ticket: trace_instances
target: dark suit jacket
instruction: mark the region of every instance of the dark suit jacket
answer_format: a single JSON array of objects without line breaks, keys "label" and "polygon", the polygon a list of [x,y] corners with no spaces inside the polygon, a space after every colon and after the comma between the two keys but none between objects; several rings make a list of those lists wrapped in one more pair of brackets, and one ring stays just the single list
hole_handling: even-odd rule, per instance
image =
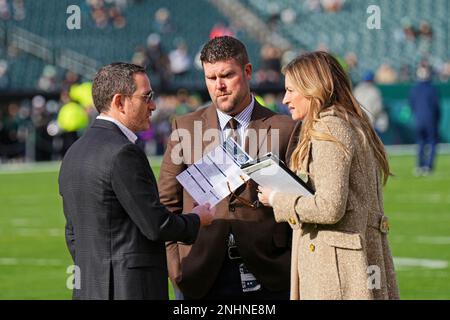
[{"label": "dark suit jacket", "polygon": [[173,215],[160,203],[156,181],[145,154],[139,147],[129,141],[114,123],[103,120],[96,120],[83,136],[71,146],[63,160],[59,177],[59,187],[63,200],[64,212],[66,219],[66,241],[74,262],[81,270],[81,289],[74,289],[73,299],[168,299],[165,241],[173,240],[192,243],[198,234],[199,218],[195,214]]},{"label": "dark suit jacket", "polygon": [[[247,267],[266,288],[274,291],[289,290],[291,228],[285,223],[277,224],[274,219],[273,210],[267,206],[254,209],[243,206],[240,201],[227,197],[216,206],[216,217],[211,225],[200,229],[195,245],[169,242],[167,248],[169,275],[173,283],[181,289],[183,293],[192,298],[201,298],[208,292],[214,282],[226,255],[228,235],[232,229],[239,250]],[[219,129],[217,114],[214,105],[210,106],[177,118],[173,122],[173,141],[169,142],[161,167],[159,185],[161,202],[170,210],[177,215],[193,208],[193,199],[174,178],[181,172],[219,143],[207,133],[209,129]],[[257,143],[246,143],[246,151],[254,158],[258,155],[263,155],[271,150],[271,136],[276,134],[275,129],[279,129],[279,157],[284,161],[289,139],[296,123],[287,116],[276,114],[256,102],[249,129],[259,130]],[[243,186],[237,190],[237,194],[251,201],[257,200],[256,184],[252,180],[249,186]],[[191,139],[201,139],[203,133],[204,142],[195,141]],[[177,155],[181,155],[182,159],[177,159]]]}]

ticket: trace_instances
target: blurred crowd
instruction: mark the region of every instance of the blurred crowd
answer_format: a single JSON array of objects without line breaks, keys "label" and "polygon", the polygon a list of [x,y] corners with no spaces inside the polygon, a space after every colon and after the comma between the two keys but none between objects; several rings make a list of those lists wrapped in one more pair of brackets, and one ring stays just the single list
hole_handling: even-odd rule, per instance
[{"label": "blurred crowd", "polygon": [[[98,114],[93,106],[92,98],[89,94],[92,86],[90,82],[74,83],[61,93],[59,99],[47,99],[41,95],[37,95],[29,99],[21,99],[7,103],[0,103],[0,163],[32,161],[50,161],[62,159],[69,146],[81,136],[85,130]],[[200,94],[183,89],[179,89],[175,94],[159,94],[156,98],[157,109],[152,115],[150,130],[139,133],[139,137],[144,143],[145,150],[148,155],[162,155],[172,129],[171,125],[173,117],[189,113],[203,106],[208,102],[203,100]],[[256,96],[267,107],[276,112],[288,113],[287,109],[281,102],[282,98],[281,94],[268,94],[263,97]]]},{"label": "blurred crowd", "polygon": [[25,7],[24,0],[0,0],[0,20],[9,20],[11,19],[16,21],[20,21],[26,18],[26,12]]},{"label": "blurred crowd", "polygon": [[[35,88],[42,94],[30,98],[0,103],[0,162],[35,160],[40,161],[61,159],[70,144],[78,138],[83,131],[96,116],[96,112],[92,105],[89,80],[70,71],[62,70],[54,65],[48,64],[43,67],[40,76],[36,79]],[[151,29],[145,41],[130,54],[129,61],[146,67],[155,90],[159,95],[156,101],[158,108],[153,117],[150,131],[141,133],[141,138],[145,142],[148,155],[159,155],[163,153],[170,131],[172,117],[190,112],[202,106],[205,102],[198,93],[187,91],[179,80],[201,70],[198,48],[191,48],[188,39],[181,38],[178,26],[168,7],[161,7],[152,12]],[[371,120],[380,134],[385,130],[390,122],[381,105],[373,102],[377,94],[374,89],[375,85],[416,81],[416,67],[411,64],[394,65],[380,61],[379,66],[373,70],[365,70],[365,66],[360,65],[358,53],[349,51],[342,55],[334,54],[352,79],[361,101],[368,97],[374,98],[363,103],[371,108],[370,113],[378,115]],[[415,24],[407,17],[400,21],[392,40],[416,52],[420,58],[417,67],[430,70],[430,79],[445,82],[450,81],[450,61],[434,59],[430,54],[434,39],[432,26],[426,21]],[[269,43],[261,44],[258,60],[252,59],[257,67],[254,71],[252,86],[266,92],[281,92],[283,85],[282,67],[303,51],[302,49],[283,50]],[[83,8],[87,12],[97,28],[125,28],[127,24],[127,6],[144,0],[85,0]],[[346,9],[346,0],[302,0],[302,8],[307,13],[323,13],[332,15]],[[27,14],[25,0],[0,0],[0,20],[24,20]],[[291,7],[281,11],[274,1],[272,13],[267,20],[268,27],[277,30],[279,23],[290,24],[296,21],[296,12]],[[242,30],[236,22],[217,21],[209,30],[209,38],[225,35],[240,37]],[[0,91],[10,89],[9,48],[3,48],[0,42]],[[277,112],[287,113],[280,94],[266,94],[261,100],[267,107]],[[322,42],[314,50],[330,51],[328,43]],[[53,94],[60,95],[55,99],[48,99]],[[169,44],[164,38],[174,39]]]}]

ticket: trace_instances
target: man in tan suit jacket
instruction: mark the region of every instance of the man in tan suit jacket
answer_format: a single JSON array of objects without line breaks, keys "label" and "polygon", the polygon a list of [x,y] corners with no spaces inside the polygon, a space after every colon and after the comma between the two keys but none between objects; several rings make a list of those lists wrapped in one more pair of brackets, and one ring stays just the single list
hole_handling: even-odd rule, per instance
[{"label": "man in tan suit jacket", "polygon": [[[259,205],[257,198],[256,183],[251,181],[239,188],[232,194],[217,204],[215,219],[209,227],[201,228],[194,246],[172,241],[167,244],[167,251],[169,275],[175,288],[181,290],[185,299],[289,299],[290,248],[291,232],[288,223],[277,224],[274,219],[272,209]],[[190,114],[176,118],[173,123],[173,132],[164,157],[160,173],[159,185],[161,201],[175,214],[189,211],[194,205],[194,201],[187,191],[176,181],[176,176],[215,147],[230,135],[236,133],[241,144],[250,155],[255,158],[271,151],[277,153],[283,162],[288,152],[287,147],[296,123],[288,117],[276,114],[260,105],[251,95],[249,85],[252,69],[244,45],[239,41],[231,37],[218,37],[208,42],[203,49],[201,57],[207,86],[213,103]],[[232,121],[237,121],[234,129]]]}]

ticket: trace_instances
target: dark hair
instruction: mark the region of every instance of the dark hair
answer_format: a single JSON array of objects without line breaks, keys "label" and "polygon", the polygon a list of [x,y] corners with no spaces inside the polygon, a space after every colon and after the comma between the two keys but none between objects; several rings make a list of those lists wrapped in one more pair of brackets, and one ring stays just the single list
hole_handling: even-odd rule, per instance
[{"label": "dark hair", "polygon": [[232,59],[236,60],[242,67],[246,65],[249,61],[248,55],[245,46],[242,42],[235,38],[230,36],[223,36],[221,37],[217,37],[212,39],[206,43],[201,52],[200,58],[202,65],[206,62],[207,63],[215,63],[219,61],[223,61],[227,60]]},{"label": "dark hair", "polygon": [[136,90],[136,85],[132,75],[139,73],[145,73],[145,69],[143,67],[133,64],[121,62],[115,62],[101,68],[95,75],[92,88],[93,101],[96,108],[99,113],[109,110],[113,96],[118,93],[128,95],[133,94]]}]

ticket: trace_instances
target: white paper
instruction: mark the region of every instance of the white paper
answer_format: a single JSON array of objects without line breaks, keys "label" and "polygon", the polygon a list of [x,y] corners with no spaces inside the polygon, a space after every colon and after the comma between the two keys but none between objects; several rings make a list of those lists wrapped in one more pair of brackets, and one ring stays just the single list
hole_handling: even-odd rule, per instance
[{"label": "white paper", "polygon": [[[176,178],[180,183],[189,193],[197,203],[201,205],[207,203],[214,206],[229,195],[230,191],[227,184],[229,184],[231,191],[235,190],[250,178],[240,169],[240,163],[245,158],[246,161],[251,159],[239,146],[238,155],[230,155],[221,144],[213,150],[181,173]],[[227,140],[226,146],[230,146],[230,141]]]}]

